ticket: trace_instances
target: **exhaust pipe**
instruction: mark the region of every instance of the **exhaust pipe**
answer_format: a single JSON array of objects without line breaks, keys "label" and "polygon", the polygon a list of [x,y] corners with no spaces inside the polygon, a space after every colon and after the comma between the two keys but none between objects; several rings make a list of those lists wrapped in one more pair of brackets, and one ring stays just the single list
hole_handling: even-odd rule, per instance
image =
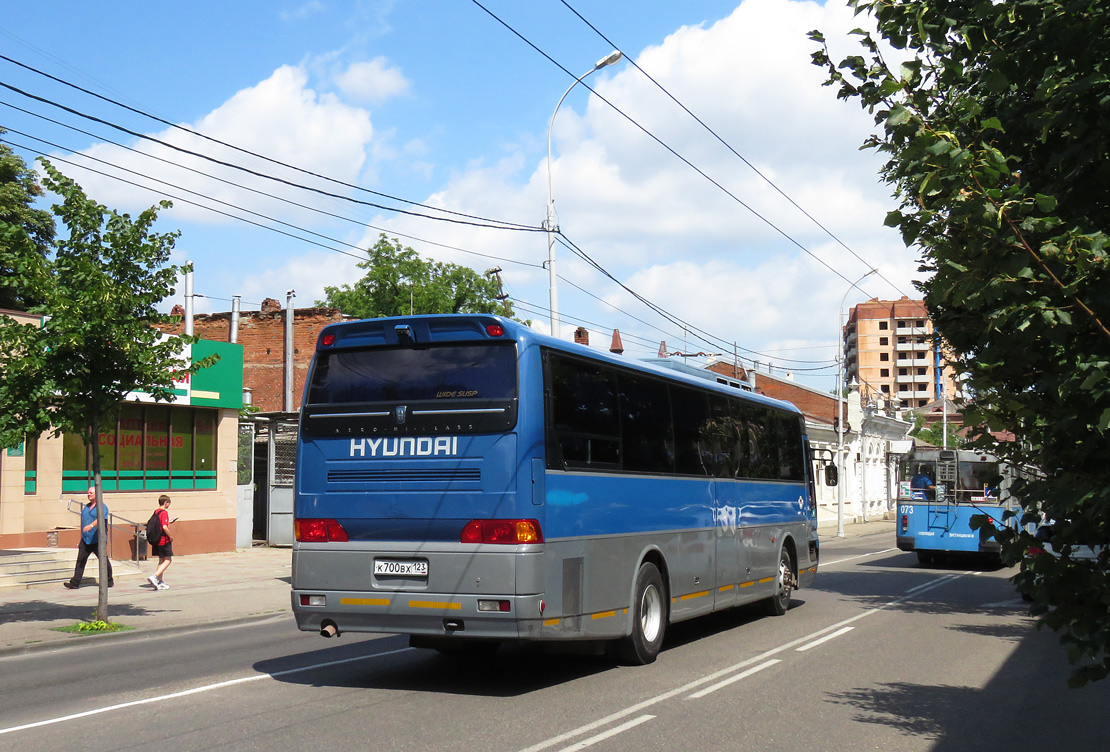
[{"label": "exhaust pipe", "polygon": [[338,627],[334,622],[329,620],[324,622],[321,627],[320,635],[325,638],[338,637],[340,634]]}]

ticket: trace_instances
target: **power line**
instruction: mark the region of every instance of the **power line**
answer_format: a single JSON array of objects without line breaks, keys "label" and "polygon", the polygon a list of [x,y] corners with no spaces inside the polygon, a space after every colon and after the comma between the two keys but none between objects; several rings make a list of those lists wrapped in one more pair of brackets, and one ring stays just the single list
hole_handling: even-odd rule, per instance
[{"label": "power line", "polygon": [[[428,205],[376,191],[298,167],[223,141],[104,96],[4,55],[0,54],[0,59],[93,97],[172,128],[239,152],[294,171],[362,192],[425,209],[477,221],[479,226],[493,225],[505,229],[542,232],[543,228],[466,214]],[[146,135],[134,132],[120,126],[80,112],[47,99],[24,92],[0,81],[1,85],[23,95],[67,111],[84,118],[99,122],[137,137],[153,141],[169,148],[268,179],[335,198],[362,204],[383,210],[445,221],[451,220],[384,206],[375,203],[361,201],[289,181],[181,148]],[[455,221],[460,224],[476,224],[472,222]]]},{"label": "power line", "polygon": [[[619,47],[565,0],[559,1],[610,46],[621,53],[630,64],[684,111],[758,176],[836,242],[869,268],[875,266],[864,259],[835,234],[799,204],[715,131],[638,64]],[[905,294],[900,288],[880,273],[876,276],[885,281],[901,294]]]},{"label": "power line", "polygon": [[[206,210],[293,238],[362,261],[364,257],[268,225],[157,189],[56,156],[50,159],[84,170]],[[209,200],[228,207],[318,238],[366,253],[367,249],[315,231],[212,197],[204,196]],[[87,155],[80,155],[85,159],[92,160],[157,183],[198,196],[204,194]],[[445,246],[455,250],[499,261],[540,268],[541,265],[488,255],[451,246]],[[41,151],[1,137],[0,143],[6,143],[29,152],[46,156]],[[19,133],[36,141],[73,152],[65,147],[27,134]],[[423,241],[438,245],[434,241]]]},{"label": "power line", "polygon": [[[675,157],[692,169],[734,201],[743,207],[769,227],[844,281],[853,284],[850,279],[815,254],[784,230],[780,228],[686,158],[582,80],[579,85],[587,89],[616,112]],[[514,28],[487,8],[478,0],[470,0],[522,41],[573,79],[579,78]]]},{"label": "power line", "polygon": [[[540,268],[540,265],[489,255],[395,231],[306,204],[223,178],[174,161],[138,150],[99,135],[0,100],[0,104],[32,116],[102,141],[147,158],[182,169],[212,180],[316,213],[388,234],[467,254],[507,263]],[[202,194],[98,158],[9,127],[7,130],[48,145],[116,168],[197,195]],[[313,231],[268,217],[264,217],[309,233]],[[252,211],[240,206],[212,198],[216,201],[243,211]],[[327,238],[335,242],[344,243],[333,238]],[[363,250],[357,246],[346,244],[351,247]],[[41,153],[36,150],[27,149],[35,153]]]}]

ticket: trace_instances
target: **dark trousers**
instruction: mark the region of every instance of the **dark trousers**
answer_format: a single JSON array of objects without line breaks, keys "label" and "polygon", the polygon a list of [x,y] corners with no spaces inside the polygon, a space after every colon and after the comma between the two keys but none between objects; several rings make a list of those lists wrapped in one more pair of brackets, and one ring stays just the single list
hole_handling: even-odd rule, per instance
[{"label": "dark trousers", "polygon": [[[94,555],[98,556],[98,541],[94,540],[91,544],[86,544],[82,538],[79,544],[76,564],[73,577],[71,583],[76,586],[80,586],[87,561],[90,555]],[[107,569],[109,582],[113,581],[112,567],[110,557],[107,561]]]}]

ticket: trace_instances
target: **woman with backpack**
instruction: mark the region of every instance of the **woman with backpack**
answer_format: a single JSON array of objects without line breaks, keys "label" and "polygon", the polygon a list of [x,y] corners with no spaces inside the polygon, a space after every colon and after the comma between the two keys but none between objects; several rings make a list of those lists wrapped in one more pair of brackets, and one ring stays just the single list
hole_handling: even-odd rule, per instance
[{"label": "woman with backpack", "polygon": [[172,543],[173,539],[170,529],[170,521],[168,510],[172,500],[167,495],[163,494],[158,497],[159,508],[153,513],[148,525],[148,540],[151,544],[151,554],[158,556],[158,565],[155,573],[147,578],[151,585],[160,590],[165,590],[170,588],[162,579],[165,572],[172,562]]}]

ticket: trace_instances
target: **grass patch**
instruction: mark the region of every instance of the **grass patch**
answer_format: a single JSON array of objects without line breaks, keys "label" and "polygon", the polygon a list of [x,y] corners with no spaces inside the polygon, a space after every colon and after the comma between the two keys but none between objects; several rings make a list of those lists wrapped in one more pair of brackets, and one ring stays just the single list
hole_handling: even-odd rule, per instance
[{"label": "grass patch", "polygon": [[134,630],[134,627],[118,623],[98,620],[91,620],[78,622],[77,624],[53,628],[53,630],[65,633],[86,634],[95,634]]}]

